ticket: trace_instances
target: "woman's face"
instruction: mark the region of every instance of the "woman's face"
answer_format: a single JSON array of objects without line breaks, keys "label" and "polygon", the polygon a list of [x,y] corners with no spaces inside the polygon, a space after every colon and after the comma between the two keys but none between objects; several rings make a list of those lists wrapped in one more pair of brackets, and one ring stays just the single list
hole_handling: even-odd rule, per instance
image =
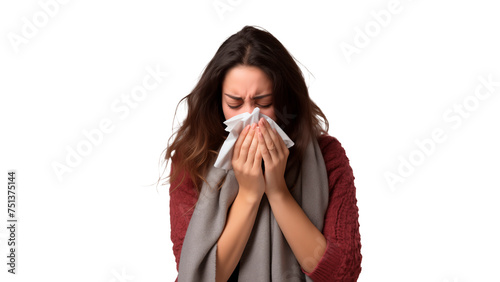
[{"label": "woman's face", "polygon": [[226,120],[234,116],[241,114],[245,112],[252,113],[255,107],[259,107],[261,113],[267,115],[277,123],[274,111],[272,87],[272,82],[262,70],[254,66],[239,65],[232,68],[227,72],[222,85],[222,106],[224,115]]}]

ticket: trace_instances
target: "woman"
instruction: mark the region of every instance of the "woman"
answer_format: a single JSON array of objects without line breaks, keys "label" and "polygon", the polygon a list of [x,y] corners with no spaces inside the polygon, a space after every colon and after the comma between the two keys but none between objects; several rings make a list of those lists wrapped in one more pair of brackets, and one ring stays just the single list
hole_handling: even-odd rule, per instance
[{"label": "woman", "polygon": [[[356,281],[361,270],[361,248],[353,172],[343,148],[337,139],[328,135],[328,122],[322,111],[309,97],[308,90],[301,72],[293,58],[279,41],[267,31],[250,26],[246,26],[223,43],[207,66],[192,92],[180,101],[187,100],[188,110],[186,119],[177,131],[166,151],[165,160],[172,159],[170,178],[170,205],[171,237],[180,281],[298,281]],[[279,125],[295,144],[288,149],[280,136],[264,118],[242,130],[234,147],[231,170],[225,171],[214,167],[214,162],[228,134],[225,130],[224,120],[246,112],[250,113],[258,106],[261,113]]]}]

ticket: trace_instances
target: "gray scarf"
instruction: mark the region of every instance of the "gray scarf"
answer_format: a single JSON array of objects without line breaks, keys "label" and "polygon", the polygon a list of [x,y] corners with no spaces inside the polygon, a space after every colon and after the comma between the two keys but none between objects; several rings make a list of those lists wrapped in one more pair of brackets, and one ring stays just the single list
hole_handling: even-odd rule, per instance
[{"label": "gray scarf", "polygon": [[[227,171],[212,166],[207,175],[207,180],[211,187],[204,182],[184,239],[179,265],[178,282],[194,282],[215,281],[216,273],[216,245],[225,225],[228,209],[237,196],[239,186],[232,169]],[[302,281],[312,282],[310,278],[301,271],[301,267],[294,255],[275,218],[265,193],[262,198],[251,234],[241,257],[238,280],[242,282],[253,281],[265,282],[270,281]],[[329,197],[328,180],[324,159],[316,138],[312,138],[307,147],[301,167],[287,167],[285,181],[294,198],[314,225],[322,232],[324,219]],[[217,185],[225,177],[221,190],[217,190]]]}]

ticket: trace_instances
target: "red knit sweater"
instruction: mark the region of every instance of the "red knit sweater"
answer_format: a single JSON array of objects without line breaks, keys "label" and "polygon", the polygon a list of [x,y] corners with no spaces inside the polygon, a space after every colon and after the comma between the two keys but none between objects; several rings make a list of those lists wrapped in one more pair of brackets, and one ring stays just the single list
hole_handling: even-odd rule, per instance
[{"label": "red knit sweater", "polygon": [[[324,226],[322,232],[326,239],[327,243],[326,251],[316,267],[311,273],[303,272],[315,282],[330,281],[356,281],[361,271],[361,262],[362,258],[358,218],[358,211],[356,195],[356,189],[354,185],[354,176],[344,149],[336,138],[328,135],[322,135],[317,139],[325,161],[328,176],[329,190],[329,202],[324,221]],[[177,187],[178,182],[172,181],[170,195],[170,207],[171,239],[173,243],[173,250],[178,270],[183,241],[197,200],[197,193],[192,182],[189,177],[185,177],[184,183]],[[183,179],[182,172],[179,179]],[[172,190],[173,186],[178,188]]]}]

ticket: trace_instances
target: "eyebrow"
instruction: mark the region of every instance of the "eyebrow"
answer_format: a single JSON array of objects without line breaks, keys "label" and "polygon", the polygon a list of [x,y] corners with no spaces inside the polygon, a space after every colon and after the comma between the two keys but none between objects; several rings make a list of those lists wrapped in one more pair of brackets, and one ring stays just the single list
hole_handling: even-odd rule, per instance
[{"label": "eyebrow", "polygon": [[[271,93],[267,94],[265,94],[253,97],[252,100],[254,100],[264,98],[268,96],[270,96],[273,94]],[[238,100],[244,100],[243,98],[236,96],[231,95],[226,93],[223,93],[227,96],[233,99]]]}]

